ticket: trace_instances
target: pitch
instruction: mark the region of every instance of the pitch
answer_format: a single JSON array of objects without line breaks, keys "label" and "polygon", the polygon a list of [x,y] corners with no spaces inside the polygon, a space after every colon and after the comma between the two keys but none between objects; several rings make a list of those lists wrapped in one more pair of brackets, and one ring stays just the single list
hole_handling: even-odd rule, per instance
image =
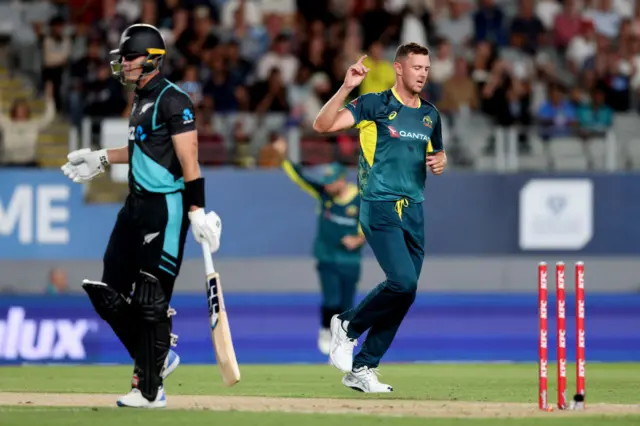
[{"label": "pitch", "polygon": [[[640,402],[636,391],[640,378],[640,364],[590,364],[587,373],[587,410],[580,412],[564,412],[542,413],[537,410],[537,385],[536,366],[532,364],[405,364],[401,365],[385,365],[381,372],[385,381],[392,384],[395,390],[392,394],[366,395],[344,388],[340,382],[341,373],[327,365],[242,365],[243,381],[232,388],[223,387],[216,366],[181,366],[167,381],[168,409],[162,412],[115,408],[116,395],[125,393],[127,379],[131,372],[130,367],[102,366],[33,366],[0,368],[0,415],[5,425],[67,425],[95,423],[100,425],[143,424],[165,425],[188,422],[192,425],[209,424],[212,420],[230,422],[235,425],[309,425],[324,424],[331,419],[348,419],[350,426],[383,424],[388,425],[424,424],[426,416],[431,425],[456,425],[461,423],[479,425],[497,424],[530,425],[544,423],[568,425],[634,425],[640,423]],[[556,395],[550,392],[549,399],[555,401]],[[550,383],[549,391],[553,390],[556,383]]]}]

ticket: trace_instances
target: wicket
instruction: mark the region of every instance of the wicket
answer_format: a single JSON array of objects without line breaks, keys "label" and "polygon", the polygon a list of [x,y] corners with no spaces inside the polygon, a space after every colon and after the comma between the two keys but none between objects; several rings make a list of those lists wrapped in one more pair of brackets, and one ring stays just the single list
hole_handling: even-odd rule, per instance
[{"label": "wicket", "polygon": [[[567,407],[566,390],[566,364],[567,360],[566,327],[565,262],[557,262],[555,268],[556,290],[556,309],[557,319],[556,323],[557,365],[557,409],[584,409],[585,385],[585,318],[584,263],[579,261],[575,265],[575,286],[576,346],[576,393],[570,407]],[[540,262],[538,266],[538,299],[539,321],[539,384],[538,399],[539,409],[550,412],[552,409],[548,402],[548,273],[547,262]]]}]

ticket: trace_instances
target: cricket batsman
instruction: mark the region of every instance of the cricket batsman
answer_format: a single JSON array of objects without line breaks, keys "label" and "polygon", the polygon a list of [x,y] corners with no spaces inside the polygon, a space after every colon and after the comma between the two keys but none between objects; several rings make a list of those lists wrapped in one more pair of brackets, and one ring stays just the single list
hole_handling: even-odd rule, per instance
[{"label": "cricket batsman", "polygon": [[173,309],[169,306],[175,281],[180,269],[189,224],[198,243],[206,242],[213,253],[219,249],[221,230],[220,218],[213,212],[205,213],[205,183],[198,164],[198,140],[194,118],[194,108],[189,96],[159,74],[166,52],[165,43],[159,31],[151,25],[135,24],[126,29],[122,35],[118,49],[111,52],[117,59],[111,62],[113,76],[123,84],[134,89],[135,93],[129,123],[128,144],[120,148],[93,151],[86,149],[71,152],[62,170],[75,183],[85,183],[102,173],[108,164],[129,164],[129,195],[118,215],[103,258],[103,273],[100,281],[84,280],[83,287],[97,312],[111,327],[134,360],[134,379],[129,393],[117,400],[120,407],[161,408],[167,405],[162,381],[179,365],[179,358],[170,348],[176,337],[171,334]]},{"label": "cricket batsman", "polygon": [[[344,107],[349,93],[361,83],[369,71],[363,64],[364,56],[348,69],[343,85],[333,97],[323,106],[314,123],[314,129],[321,133],[342,131],[356,126],[359,130],[361,148],[358,176],[361,197],[360,222],[365,236],[387,278],[380,284],[356,307],[333,317],[331,323],[332,338],[330,352],[330,362],[346,374],[341,381],[345,386],[364,392],[391,392],[393,387],[379,382],[375,369],[390,346],[404,317],[415,299],[424,256],[424,226],[423,207],[425,182],[428,168],[435,176],[443,173],[447,161],[443,146],[440,115],[434,105],[421,99],[419,95],[426,83],[430,67],[429,49],[414,43],[400,45],[397,50],[394,63],[396,82],[390,90],[362,95]],[[368,329],[368,334],[358,354],[354,358],[353,351],[359,337]]]},{"label": "cricket batsman", "polygon": [[304,172],[300,165],[292,163],[286,156],[287,145],[284,140],[274,142],[274,147],[283,157],[282,168],[291,180],[316,199],[319,205],[317,228],[313,250],[316,261],[316,269],[322,289],[321,316],[321,325],[318,338],[318,348],[322,354],[329,355],[331,341],[330,322],[333,316],[352,308],[361,270],[361,251],[365,239],[359,224],[360,195],[357,186],[346,181],[346,168],[337,162],[324,166],[321,177],[314,179]]}]

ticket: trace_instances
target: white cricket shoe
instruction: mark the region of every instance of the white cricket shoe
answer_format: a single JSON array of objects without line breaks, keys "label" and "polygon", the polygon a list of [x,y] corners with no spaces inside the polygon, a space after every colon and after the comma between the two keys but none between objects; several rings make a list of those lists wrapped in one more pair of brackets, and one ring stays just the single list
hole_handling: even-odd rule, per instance
[{"label": "white cricket shoe", "polygon": [[137,388],[133,388],[128,394],[123,396],[116,402],[119,407],[142,408],[166,408],[166,396],[163,387],[160,386],[156,397],[154,401],[147,400]]},{"label": "white cricket shoe", "polygon": [[323,355],[329,355],[330,350],[331,346],[331,332],[329,328],[321,328],[319,332],[318,339],[318,348]]},{"label": "white cricket shoe", "polygon": [[357,343],[357,339],[352,339],[347,336],[346,327],[349,322],[340,320],[337,315],[334,315],[331,320],[330,326],[331,334],[331,340],[329,357],[332,365],[344,372],[349,372],[352,370],[353,362],[353,350]]},{"label": "white cricket shoe", "polygon": [[166,358],[165,359],[164,365],[160,373],[160,375],[163,380],[173,373],[180,363],[180,358],[177,353],[170,349]]},{"label": "white cricket shoe", "polygon": [[342,382],[345,386],[358,391],[368,393],[385,393],[392,392],[393,390],[392,386],[378,382],[378,371],[365,366],[350,372],[343,377]]}]

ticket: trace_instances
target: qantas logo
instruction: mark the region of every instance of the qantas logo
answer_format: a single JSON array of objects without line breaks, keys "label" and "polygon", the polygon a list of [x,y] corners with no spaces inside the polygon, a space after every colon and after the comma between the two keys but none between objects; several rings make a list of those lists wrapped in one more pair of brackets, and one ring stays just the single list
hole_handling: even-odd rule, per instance
[{"label": "qantas logo", "polygon": [[401,130],[399,131],[394,128],[394,127],[389,125],[388,128],[390,137],[395,138],[407,138],[411,139],[429,141],[429,136],[421,133],[409,132]]}]

